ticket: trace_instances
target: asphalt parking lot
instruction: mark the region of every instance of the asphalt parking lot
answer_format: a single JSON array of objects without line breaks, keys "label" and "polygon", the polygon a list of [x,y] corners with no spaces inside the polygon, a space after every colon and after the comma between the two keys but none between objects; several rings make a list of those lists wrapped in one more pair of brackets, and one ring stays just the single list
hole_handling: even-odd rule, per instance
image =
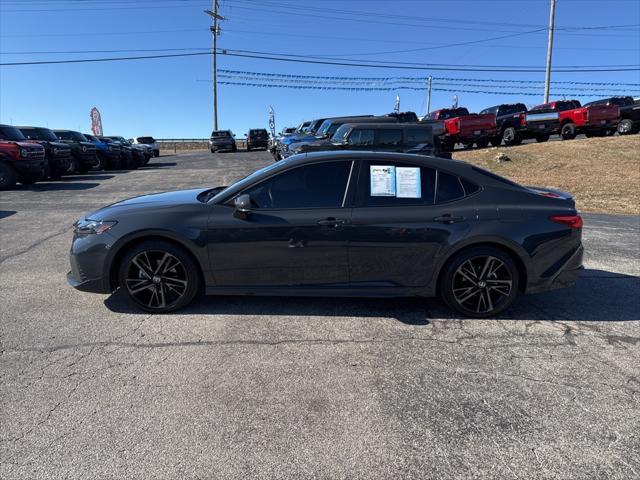
[{"label": "asphalt parking lot", "polygon": [[586,272],[572,289],[526,297],[497,320],[464,320],[453,318],[439,300],[209,297],[178,313],[159,316],[132,311],[121,297],[80,293],[65,284],[72,223],[87,211],[133,195],[204,185],[224,185],[272,161],[267,153],[210,154],[194,153],[153,159],[148,167],[132,172],[98,172],[0,194],[0,479],[68,478],[308,478],[329,479],[374,478],[625,479],[640,478],[640,217],[585,215]]}]

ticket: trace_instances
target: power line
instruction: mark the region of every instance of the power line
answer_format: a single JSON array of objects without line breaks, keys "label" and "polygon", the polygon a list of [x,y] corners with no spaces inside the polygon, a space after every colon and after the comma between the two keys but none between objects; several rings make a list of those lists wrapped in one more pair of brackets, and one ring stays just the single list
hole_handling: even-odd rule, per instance
[{"label": "power line", "polygon": [[[270,88],[308,90],[328,90],[357,92],[394,91],[401,90],[420,91],[424,92],[425,88],[405,86],[389,87],[351,87],[341,86],[295,85],[250,82],[218,81],[219,84],[234,86],[247,86],[261,88]],[[508,95],[539,96],[539,93],[516,91],[511,92],[484,90],[476,90],[441,88],[436,86],[432,88],[435,91],[459,93],[492,94],[490,95]],[[591,92],[588,94],[565,93],[553,92],[554,96],[584,97],[603,96],[608,96],[608,92]]]},{"label": "power line", "polygon": [[[377,77],[333,76],[313,75],[289,74],[268,72],[260,72],[239,70],[219,69],[220,73],[250,75],[264,77],[281,77],[288,78],[342,80],[351,80],[356,81],[363,80],[368,81],[403,80],[421,82],[427,81],[428,77],[407,77],[395,76]],[[520,83],[543,84],[545,80],[495,79],[491,79],[448,77],[435,77],[434,75],[433,80],[448,81],[461,81],[501,83]],[[553,84],[592,85],[604,85],[613,86],[617,85],[636,86],[640,86],[640,83],[604,82],[564,81],[552,81]]]},{"label": "power line", "polygon": [[[481,68],[459,67],[452,66],[448,67],[433,66],[425,64],[405,64],[398,62],[377,63],[365,60],[359,62],[370,62],[368,63],[356,63],[357,61],[332,61],[329,56],[327,60],[317,58],[311,59],[301,56],[295,56],[303,58],[289,58],[294,56],[274,53],[258,54],[237,52],[246,52],[241,50],[221,50],[217,53],[224,55],[235,57],[299,63],[358,67],[411,70],[456,71],[491,72],[534,73],[544,71],[539,69],[507,68]],[[60,64],[88,63],[150,59],[187,57],[207,55],[211,55],[211,51],[206,52],[184,53],[138,56],[109,57],[86,59],[73,59],[41,61],[3,62],[0,66],[14,66]],[[579,72],[607,72],[640,71],[640,67],[632,67],[602,68],[592,68],[580,69]],[[556,73],[576,73],[576,69],[563,70],[557,69]]]}]

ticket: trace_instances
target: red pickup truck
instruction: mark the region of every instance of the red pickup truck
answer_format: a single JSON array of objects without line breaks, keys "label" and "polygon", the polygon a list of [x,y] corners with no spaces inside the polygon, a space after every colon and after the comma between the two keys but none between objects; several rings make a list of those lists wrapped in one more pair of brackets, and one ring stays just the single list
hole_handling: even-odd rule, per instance
[{"label": "red pickup truck", "polygon": [[442,151],[452,151],[456,143],[462,143],[466,149],[471,148],[474,143],[480,148],[486,148],[490,138],[496,136],[496,117],[492,114],[470,114],[468,110],[462,106],[458,108],[442,109],[431,112],[425,116],[425,120],[437,120],[444,121],[444,127],[446,132],[445,137],[441,145]]},{"label": "red pickup truck", "polygon": [[615,133],[620,117],[620,108],[616,105],[594,105],[582,106],[578,100],[564,100],[562,101],[556,101],[534,107],[530,112],[537,113],[557,112],[559,119],[559,133],[563,140],[567,140],[575,138],[580,133],[584,133],[587,137],[596,136],[602,136]]}]

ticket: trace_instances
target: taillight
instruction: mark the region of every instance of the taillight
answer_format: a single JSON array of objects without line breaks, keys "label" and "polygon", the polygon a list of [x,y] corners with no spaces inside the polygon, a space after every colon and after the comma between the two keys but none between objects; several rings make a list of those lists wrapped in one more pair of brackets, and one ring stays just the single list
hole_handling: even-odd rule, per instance
[{"label": "taillight", "polygon": [[583,227],[583,218],[579,215],[556,215],[548,218],[553,222],[563,224],[576,229]]},{"label": "taillight", "polygon": [[520,125],[522,126],[526,126],[526,114],[522,113],[521,115],[520,113]]}]

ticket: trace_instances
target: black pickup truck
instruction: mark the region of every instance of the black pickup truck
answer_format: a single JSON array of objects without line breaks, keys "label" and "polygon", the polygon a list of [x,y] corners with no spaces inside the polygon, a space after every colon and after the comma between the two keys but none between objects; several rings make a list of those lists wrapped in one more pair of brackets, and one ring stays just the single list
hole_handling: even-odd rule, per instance
[{"label": "black pickup truck", "polygon": [[509,146],[519,144],[523,138],[527,136],[527,130],[526,123],[522,121],[523,116],[527,111],[526,105],[522,103],[514,104],[503,104],[487,108],[481,111],[480,114],[493,114],[496,118],[496,136],[490,138],[491,144],[495,147],[499,146],[504,141],[505,145]]},{"label": "black pickup truck", "polygon": [[620,110],[620,120],[617,127],[618,133],[622,135],[627,134],[638,133],[640,130],[640,101],[636,100],[630,96],[621,96],[597,100],[584,105],[585,107],[597,105],[618,106]]}]

